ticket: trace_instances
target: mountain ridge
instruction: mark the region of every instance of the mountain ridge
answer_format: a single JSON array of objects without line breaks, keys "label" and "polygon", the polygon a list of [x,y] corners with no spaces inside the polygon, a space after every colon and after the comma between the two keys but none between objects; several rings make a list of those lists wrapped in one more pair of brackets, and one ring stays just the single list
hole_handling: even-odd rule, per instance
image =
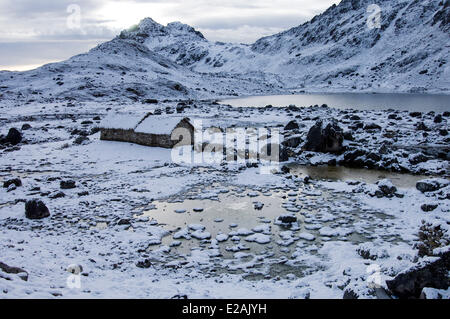
[{"label": "mountain ridge", "polygon": [[448,93],[450,74],[448,64],[449,9],[449,1],[378,0],[381,11],[381,28],[368,29],[367,25],[369,0],[344,0],[338,5],[334,5],[305,23],[277,34],[261,38],[252,44],[240,44],[209,41],[196,29],[180,22],[173,22],[164,26],[149,18],[143,19],[138,25],[123,31],[112,40],[101,44],[86,53],[75,56],[65,61],[46,65],[34,70],[22,72],[0,72],[0,99],[35,100],[74,99],[83,100],[108,99],[137,101],[149,98],[213,98],[233,96],[304,92],[309,91],[334,92],[409,92]]}]

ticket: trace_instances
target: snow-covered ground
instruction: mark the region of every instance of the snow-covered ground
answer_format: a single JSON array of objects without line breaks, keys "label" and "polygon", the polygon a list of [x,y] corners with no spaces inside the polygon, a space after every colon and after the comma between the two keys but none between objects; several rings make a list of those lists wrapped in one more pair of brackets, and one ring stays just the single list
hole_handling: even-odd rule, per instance
[{"label": "snow-covered ground", "polygon": [[[20,177],[23,186],[0,189],[0,261],[12,267],[19,267],[29,274],[26,282],[16,275],[0,271],[0,295],[5,298],[128,298],[132,297],[163,298],[185,295],[190,298],[342,298],[345,291],[352,291],[362,298],[376,298],[375,292],[367,283],[374,278],[380,278],[380,286],[420,260],[416,246],[422,221],[442,227],[445,235],[441,244],[448,243],[449,185],[435,192],[421,193],[414,184],[396,184],[397,190],[386,197],[379,191],[394,186],[381,175],[378,183],[331,178],[306,180],[303,175],[284,173],[267,175],[258,167],[239,165],[177,164],[171,160],[171,150],[100,140],[96,127],[107,114],[119,111],[140,113],[160,109],[166,118],[178,104],[170,102],[153,105],[87,102],[73,106],[69,103],[2,106],[2,127],[7,128],[30,124],[31,128],[22,131],[24,139],[18,146],[0,148],[0,182]],[[297,109],[239,109],[208,102],[194,101],[183,111],[182,116],[204,120],[205,127],[280,127],[286,140],[291,135],[303,138],[317,118],[334,117],[344,129],[352,131],[353,141],[344,141],[350,152],[355,148],[374,153],[381,140],[393,141],[404,146],[397,150],[390,149],[379,160],[379,165],[395,156],[400,162],[392,162],[389,168],[448,178],[448,159],[423,154],[420,160],[410,160],[419,154],[411,145],[448,143],[448,138],[437,132],[448,127],[448,115],[439,123],[434,123],[435,114],[421,114],[419,118],[400,111],[388,120],[389,111],[346,111],[320,107]],[[290,161],[315,166],[345,156],[303,152],[292,147]],[[52,215],[43,220],[28,220],[24,213],[24,202],[33,198],[42,199]],[[289,226],[280,224],[279,216],[291,216],[298,220]],[[81,276],[70,274],[66,269],[73,264],[82,266]],[[298,131],[282,129],[292,119],[299,123]],[[60,181],[75,181],[74,189],[61,189]],[[429,128],[426,135],[417,133],[416,126],[422,122]],[[66,281],[80,278],[81,288],[71,288]],[[381,128],[363,129],[375,119]],[[433,211],[424,212],[423,204],[437,205]],[[362,123],[362,128],[350,128],[355,120]],[[223,213],[213,212],[209,207],[223,208]],[[394,126],[397,136],[387,135]]]},{"label": "snow-covered ground", "polygon": [[[412,112],[393,110],[357,110],[301,105],[282,108],[237,108],[219,104],[212,99],[237,96],[313,92],[420,92],[449,94],[448,40],[448,1],[432,1],[378,0],[381,10],[381,28],[367,28],[367,6],[372,0],[345,0],[303,25],[260,40],[251,45],[211,42],[191,27],[177,22],[162,26],[149,18],[84,54],[26,72],[0,72],[0,181],[6,184],[0,190],[0,298],[172,298],[338,298],[347,297],[376,298],[380,293],[372,284],[387,288],[386,281],[411,267],[432,260],[438,252],[448,250],[450,201],[449,168],[449,112]],[[172,128],[175,117],[186,116],[205,127],[271,129],[272,138],[276,129],[281,133],[282,156],[289,162],[279,164],[280,171],[263,163],[175,163],[171,150],[100,140],[99,126],[128,129],[134,128],[147,112],[155,113],[143,126],[143,132],[159,132],[164,123]],[[343,140],[335,154],[305,151],[310,130],[320,120],[331,125],[330,149]],[[32,220],[25,217],[25,202],[34,198],[42,200],[51,213],[46,219]],[[17,128],[24,138],[15,146],[3,142],[10,128]],[[428,297],[449,296],[448,291],[425,290]],[[129,114],[126,122],[117,123],[116,113]]]}]

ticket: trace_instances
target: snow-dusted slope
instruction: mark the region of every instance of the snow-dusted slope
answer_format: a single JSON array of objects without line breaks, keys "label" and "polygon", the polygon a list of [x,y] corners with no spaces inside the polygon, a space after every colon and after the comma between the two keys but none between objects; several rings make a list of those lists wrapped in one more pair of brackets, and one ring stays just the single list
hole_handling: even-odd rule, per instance
[{"label": "snow-dusted slope", "polygon": [[307,23],[278,34],[260,39],[251,45],[210,42],[199,32],[187,25],[177,22],[163,26],[148,18],[141,21],[139,25],[123,32],[113,40],[100,45],[87,53],[76,56],[64,62],[51,64],[26,72],[0,72],[0,98],[20,100],[50,100],[57,98],[84,100],[96,99],[121,100],[144,100],[150,98],[205,98],[249,94],[275,93],[304,90],[317,91],[340,91],[441,92],[448,93],[450,73],[448,64],[449,48],[449,1],[423,0],[382,0],[376,1],[381,8],[381,29],[369,29],[366,24],[368,16],[367,9],[372,0],[343,0],[338,6],[334,5]]}]

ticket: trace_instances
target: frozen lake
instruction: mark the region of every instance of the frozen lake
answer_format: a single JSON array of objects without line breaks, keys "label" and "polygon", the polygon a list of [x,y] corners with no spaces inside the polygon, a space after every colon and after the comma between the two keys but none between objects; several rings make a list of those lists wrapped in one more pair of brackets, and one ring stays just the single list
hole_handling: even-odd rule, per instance
[{"label": "frozen lake", "polygon": [[307,107],[313,105],[321,105],[326,104],[330,107],[342,109],[351,108],[361,110],[382,110],[393,109],[403,111],[412,111],[427,112],[432,111],[439,112],[450,111],[450,95],[426,94],[404,94],[388,93],[384,94],[358,93],[325,93],[323,94],[276,95],[270,96],[253,96],[241,98],[236,98],[219,101],[222,104],[229,104],[235,107],[263,107],[270,105],[277,107],[285,107],[291,105],[295,105],[299,107]]}]

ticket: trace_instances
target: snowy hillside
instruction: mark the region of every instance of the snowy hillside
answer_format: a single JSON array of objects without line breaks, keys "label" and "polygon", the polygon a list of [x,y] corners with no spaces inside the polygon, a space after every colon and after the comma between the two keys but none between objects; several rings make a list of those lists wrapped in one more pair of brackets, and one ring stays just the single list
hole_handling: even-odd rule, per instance
[{"label": "snowy hillside", "polygon": [[381,8],[381,29],[369,29],[366,24],[368,16],[367,7],[372,1],[366,0],[344,0],[337,6],[333,6],[307,23],[278,34],[260,39],[251,45],[222,43],[209,41],[199,32],[187,25],[177,22],[163,26],[148,18],[141,21],[139,25],[123,32],[113,40],[100,45],[87,53],[76,56],[64,62],[51,64],[26,72],[0,72],[0,98],[29,101],[38,100],[51,101],[56,98],[72,100],[90,100],[94,99],[143,101],[153,98],[213,98],[221,96],[250,95],[305,91],[337,91],[416,92],[448,92],[450,73],[448,64],[449,46],[449,2],[432,0],[419,1],[401,0],[389,0],[377,1]]}]

